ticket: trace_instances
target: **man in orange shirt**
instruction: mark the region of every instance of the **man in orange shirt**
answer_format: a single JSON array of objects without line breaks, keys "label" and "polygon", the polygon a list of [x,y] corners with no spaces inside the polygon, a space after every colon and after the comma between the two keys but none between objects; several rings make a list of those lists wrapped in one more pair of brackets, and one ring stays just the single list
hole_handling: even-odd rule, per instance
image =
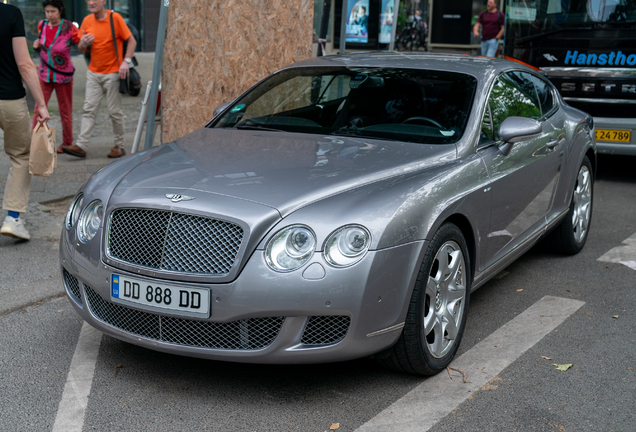
[{"label": "man in orange shirt", "polygon": [[[96,114],[105,92],[107,100],[109,113],[112,122],[115,145],[108,155],[109,159],[123,156],[125,152],[123,145],[124,137],[123,115],[119,87],[120,78],[124,79],[128,76],[129,68],[136,45],[136,41],[120,14],[105,9],[106,0],[87,0],[88,8],[92,14],[84,18],[80,30],[82,34],[78,47],[79,53],[90,52],[90,61],[87,72],[86,91],[80,134],[74,145],[62,147],[64,152],[78,157],[86,157],[86,151],[94,128]],[[111,27],[111,13],[117,46],[117,53],[114,46]],[[123,40],[128,41],[127,50],[123,55]]]}]

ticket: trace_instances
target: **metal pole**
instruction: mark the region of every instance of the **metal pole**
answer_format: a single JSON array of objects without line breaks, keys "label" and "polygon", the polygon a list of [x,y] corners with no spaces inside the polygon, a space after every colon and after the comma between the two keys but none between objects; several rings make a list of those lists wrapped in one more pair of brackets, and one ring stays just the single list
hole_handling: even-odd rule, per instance
[{"label": "metal pole", "polygon": [[[339,54],[344,56],[346,45],[346,34],[347,10],[347,6],[348,0],[342,0],[341,22],[340,35],[340,43]],[[341,73],[338,78],[338,98],[342,98],[344,87],[344,79]]]},{"label": "metal pole", "polygon": [[346,42],[346,34],[347,12],[347,8],[348,0],[342,0],[341,24],[340,33],[340,47],[339,54],[345,54]]},{"label": "metal pole", "polygon": [[392,22],[391,36],[389,48],[390,51],[393,51],[395,46],[395,42],[397,25],[399,12],[400,0],[395,0],[394,4],[394,8]]},{"label": "metal pole", "polygon": [[131,151],[131,153],[135,153],[138,151],[139,143],[141,139],[141,135],[143,128],[148,109],[148,99],[150,95],[152,82],[148,81],[146,89],[142,102],[141,101],[142,107],[141,112],[138,121],[138,123]]},{"label": "metal pole", "polygon": [[428,26],[428,30],[427,47],[427,51],[431,51],[431,45],[432,27],[433,7],[434,0],[429,0],[429,5]]},{"label": "metal pole", "polygon": [[158,93],[161,80],[161,73],[163,52],[167,23],[168,9],[170,0],[162,0],[160,12],[156,44],[154,65],[152,79],[152,86],[150,96],[145,140],[144,149],[152,148],[154,134],[154,130],[153,126],[155,122]]},{"label": "metal pole", "polygon": [[323,47],[326,42],[329,20],[331,9],[331,0],[324,0],[323,3],[321,22],[318,37],[318,48],[317,57],[324,56]]}]

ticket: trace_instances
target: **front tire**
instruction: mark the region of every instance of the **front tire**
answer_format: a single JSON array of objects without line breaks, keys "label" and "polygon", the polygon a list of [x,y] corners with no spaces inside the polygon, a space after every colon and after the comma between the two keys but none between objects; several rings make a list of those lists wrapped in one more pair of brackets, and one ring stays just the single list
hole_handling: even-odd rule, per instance
[{"label": "front tire", "polygon": [[378,360],[383,366],[405,372],[423,375],[434,375],[447,367],[455,356],[464,331],[470,295],[471,274],[470,259],[465,239],[458,227],[451,223],[444,223],[433,237],[422,262],[409,306],[405,326],[397,343],[391,348],[389,356]]},{"label": "front tire", "polygon": [[589,228],[591,223],[593,200],[593,173],[590,160],[585,156],[578,172],[569,211],[567,215],[556,229],[549,235],[548,240],[551,247],[554,251],[566,255],[574,255],[581,251],[585,244],[589,233]]}]

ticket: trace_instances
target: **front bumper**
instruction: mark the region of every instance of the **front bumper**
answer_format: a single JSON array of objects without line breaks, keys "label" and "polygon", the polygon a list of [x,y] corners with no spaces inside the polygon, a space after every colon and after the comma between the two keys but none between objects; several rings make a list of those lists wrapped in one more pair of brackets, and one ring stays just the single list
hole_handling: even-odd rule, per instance
[{"label": "front bumper", "polygon": [[[371,251],[357,265],[342,269],[330,268],[318,252],[302,269],[289,273],[276,273],[266,265],[262,250],[255,251],[237,278],[232,283],[214,284],[189,283],[170,280],[171,284],[211,289],[211,313],[209,319],[181,317],[112,302],[110,296],[110,281],[113,274],[126,275],[154,283],[169,282],[159,276],[152,278],[124,271],[103,262],[95,250],[87,254],[86,246],[72,243],[64,230],[60,247],[60,260],[66,289],[72,304],[83,319],[97,329],[116,338],[151,349],[194,357],[241,362],[281,364],[288,363],[315,363],[341,361],[368,356],[389,347],[396,342],[405,319],[412,290],[426,242],[420,241],[378,251]],[[242,339],[225,345],[210,341],[209,335],[221,329],[221,339]],[[325,271],[322,279],[305,272],[310,266],[320,274],[319,265]],[[252,339],[251,328],[259,331],[258,343],[250,345]],[[267,326],[267,337],[262,337],[262,327]],[[313,337],[306,337],[311,329]]]}]

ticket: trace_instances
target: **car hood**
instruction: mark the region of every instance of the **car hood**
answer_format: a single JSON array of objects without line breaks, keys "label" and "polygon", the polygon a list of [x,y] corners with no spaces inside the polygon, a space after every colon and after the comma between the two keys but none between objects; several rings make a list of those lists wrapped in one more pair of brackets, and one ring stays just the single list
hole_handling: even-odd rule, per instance
[{"label": "car hood", "polygon": [[457,158],[455,145],[429,145],[366,139],[266,131],[229,130],[202,128],[178,140],[160,147],[129,172],[118,184],[115,192],[130,195],[133,189],[145,195],[140,189],[155,189],[176,194],[191,195],[195,192],[202,192],[240,199],[264,205],[278,210],[283,217],[295,210],[317,200],[373,182],[418,171]]}]

